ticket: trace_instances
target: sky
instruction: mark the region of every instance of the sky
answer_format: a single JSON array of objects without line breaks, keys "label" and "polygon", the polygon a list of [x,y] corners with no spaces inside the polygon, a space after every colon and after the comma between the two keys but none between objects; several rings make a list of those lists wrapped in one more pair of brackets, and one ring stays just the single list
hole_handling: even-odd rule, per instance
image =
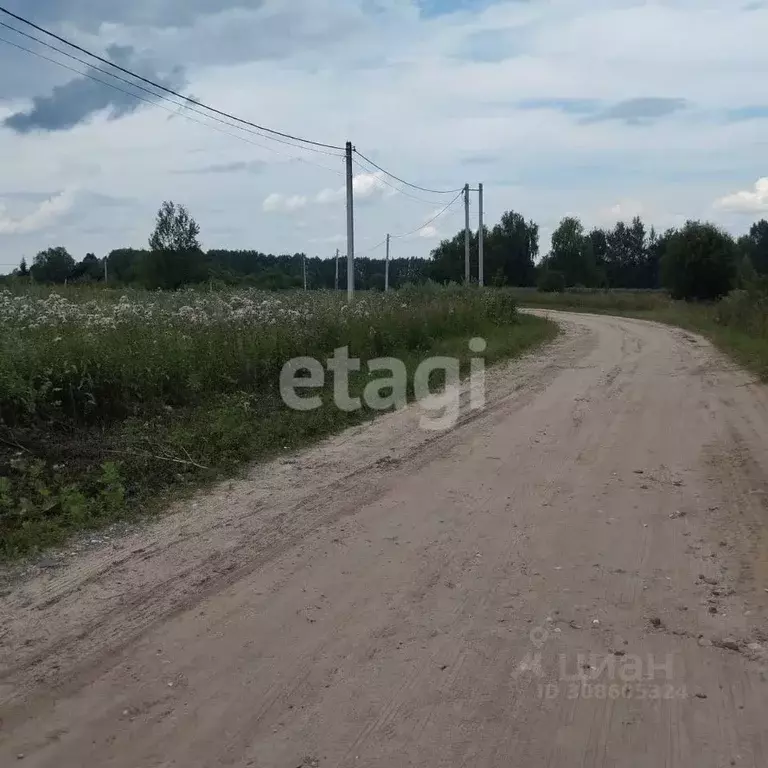
[{"label": "sky", "polygon": [[[588,228],[639,215],[660,230],[692,218],[712,220],[737,235],[768,213],[768,99],[764,85],[768,71],[768,3],[745,0],[151,0],[0,0],[0,5],[159,83],[257,124],[332,145],[351,141],[362,154],[403,179],[439,191],[484,183],[486,222],[492,226],[510,208],[540,224],[543,252],[559,219],[577,214]],[[328,256],[346,247],[343,159],[267,140],[148,97],[145,102],[79,75],[105,76],[0,26],[0,273],[50,246],[63,245],[79,260],[89,251],[100,257],[116,247],[145,247],[160,203],[167,198],[186,205],[200,224],[202,246]],[[392,256],[422,256],[463,226],[463,208],[458,202],[424,228],[455,196],[416,192],[369,168],[355,167],[356,253],[380,256],[385,234],[408,235],[394,240]],[[8,41],[36,50],[77,70],[65,69],[9,45]],[[477,199],[471,195],[472,226],[477,226]],[[0,13],[0,22],[23,26]]]}]

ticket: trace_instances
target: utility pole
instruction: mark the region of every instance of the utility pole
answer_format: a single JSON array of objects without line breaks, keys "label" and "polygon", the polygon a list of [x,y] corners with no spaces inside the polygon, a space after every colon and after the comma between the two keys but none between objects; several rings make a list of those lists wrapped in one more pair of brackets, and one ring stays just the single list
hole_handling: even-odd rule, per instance
[{"label": "utility pole", "polygon": [[335,264],[335,281],[334,286],[336,291],[338,291],[339,285],[339,250],[337,247],[336,251]]},{"label": "utility pole", "polygon": [[390,250],[390,234],[387,234],[386,239],[386,249],[385,272],[385,292],[389,292],[389,272]]},{"label": "utility pole", "polygon": [[347,261],[348,265],[347,284],[347,288],[348,302],[352,302],[354,298],[354,211],[353,188],[353,148],[351,142],[346,142],[346,187],[347,209]]},{"label": "utility pole", "polygon": [[106,255],[104,258],[104,279],[105,285],[107,284],[108,280],[108,259]]},{"label": "utility pole", "polygon": [[302,253],[303,271],[303,279],[304,291],[308,290],[307,289],[307,282],[306,259],[306,255]]},{"label": "utility pole", "polygon": [[471,277],[470,272],[470,225],[469,202],[469,184],[466,184],[464,188],[465,218],[465,284],[469,286]]},{"label": "utility pole", "polygon": [[478,283],[479,287],[484,287],[484,233],[483,210],[483,185],[481,182],[478,187],[479,197],[479,223],[478,246]]}]

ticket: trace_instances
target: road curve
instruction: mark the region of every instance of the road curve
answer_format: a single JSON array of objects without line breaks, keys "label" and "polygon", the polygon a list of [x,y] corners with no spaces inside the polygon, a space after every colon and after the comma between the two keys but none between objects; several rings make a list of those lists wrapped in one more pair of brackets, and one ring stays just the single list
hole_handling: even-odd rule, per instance
[{"label": "road curve", "polygon": [[7,582],[0,604],[0,763],[50,768],[253,767],[261,768],[442,766],[688,768],[768,765],[768,392],[699,338],[683,331],[638,320],[550,312],[565,330],[556,343],[488,374],[488,408],[465,413],[456,429],[437,435],[419,430],[416,407],[355,428],[293,458],[276,461],[179,507],[157,524],[95,540]]}]

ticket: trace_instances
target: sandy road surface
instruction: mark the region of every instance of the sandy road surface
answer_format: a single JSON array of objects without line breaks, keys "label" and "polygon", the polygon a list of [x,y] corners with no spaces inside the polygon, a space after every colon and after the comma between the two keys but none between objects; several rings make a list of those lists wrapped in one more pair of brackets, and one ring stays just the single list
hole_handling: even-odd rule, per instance
[{"label": "sandy road surface", "polygon": [[638,321],[583,315],[558,315],[566,334],[544,350],[489,375],[489,408],[466,415],[456,429],[436,436],[419,431],[414,408],[352,430],[296,457],[254,470],[249,478],[222,487],[153,525],[63,560],[6,587],[0,608],[0,763],[57,768],[258,766],[263,768],[447,766],[561,767],[768,766],[768,393],[702,341],[678,330]]}]

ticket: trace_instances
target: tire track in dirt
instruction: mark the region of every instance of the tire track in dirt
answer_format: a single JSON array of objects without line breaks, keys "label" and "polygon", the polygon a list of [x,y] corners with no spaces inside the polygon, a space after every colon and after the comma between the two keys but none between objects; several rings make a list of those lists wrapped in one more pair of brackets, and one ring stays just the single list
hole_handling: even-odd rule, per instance
[{"label": "tire track in dirt", "polygon": [[[420,432],[415,408],[357,428],[287,461],[275,462],[119,542],[125,549],[88,552],[63,567],[14,584],[1,609],[11,625],[3,648],[4,720],[0,730],[0,761],[24,753],[24,764],[43,767],[167,765],[204,766],[510,766],[760,766],[768,765],[768,670],[764,653],[768,611],[763,559],[768,421],[767,392],[697,337],[652,323],[609,317],[553,313],[566,332],[553,346],[489,374],[489,406],[438,437]],[[630,685],[633,696],[598,697],[595,686],[626,682],[615,675],[621,660],[651,657],[653,676]],[[685,696],[640,695],[669,687]]]}]

